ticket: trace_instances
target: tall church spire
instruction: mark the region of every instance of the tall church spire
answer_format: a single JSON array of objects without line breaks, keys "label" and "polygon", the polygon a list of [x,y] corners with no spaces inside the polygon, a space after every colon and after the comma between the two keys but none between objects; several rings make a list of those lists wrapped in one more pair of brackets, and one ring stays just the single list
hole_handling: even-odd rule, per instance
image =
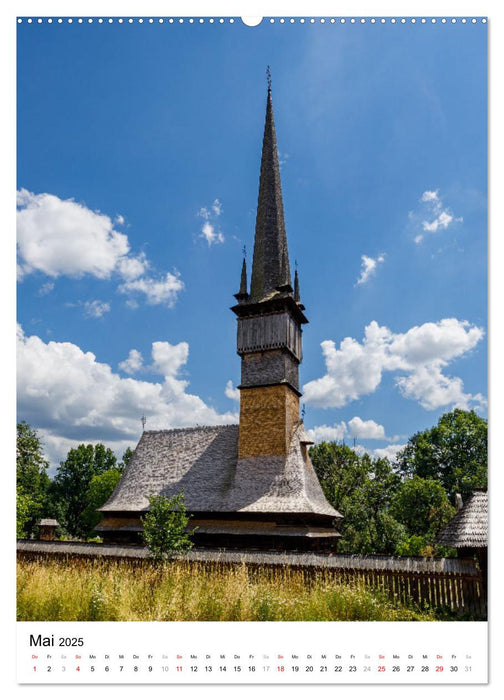
[{"label": "tall church spire", "polygon": [[271,78],[268,70],[268,89],[259,189],[250,295],[252,300],[259,301],[269,297],[276,291],[292,293],[291,279],[283,207],[276,135],[274,121],[271,88]]}]

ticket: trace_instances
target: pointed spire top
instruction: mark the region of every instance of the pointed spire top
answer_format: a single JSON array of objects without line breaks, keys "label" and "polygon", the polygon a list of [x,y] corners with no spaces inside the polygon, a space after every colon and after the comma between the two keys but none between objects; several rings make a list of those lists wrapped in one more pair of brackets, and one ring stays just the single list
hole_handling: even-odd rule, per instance
[{"label": "pointed spire top", "polygon": [[244,294],[247,295],[247,279],[246,262],[246,258],[244,257],[243,259],[241,276],[240,293],[240,294]]},{"label": "pointed spire top", "polygon": [[263,299],[278,291],[292,293],[290,270],[283,207],[277,145],[271,93],[271,70],[267,67],[268,91],[262,153],[253,260],[250,295],[255,302]]},{"label": "pointed spire top", "polygon": [[300,295],[299,280],[297,266],[296,267],[295,271],[294,286],[294,299],[296,302],[300,302]]},{"label": "pointed spire top", "polygon": [[268,88],[268,92],[271,92],[272,81],[271,74],[270,66],[268,65],[266,69],[267,82]]},{"label": "pointed spire top", "polygon": [[236,299],[240,302],[244,301],[248,299],[247,284],[246,256],[246,251],[244,245],[244,255],[242,265],[241,275],[240,288],[238,293],[234,295]]}]

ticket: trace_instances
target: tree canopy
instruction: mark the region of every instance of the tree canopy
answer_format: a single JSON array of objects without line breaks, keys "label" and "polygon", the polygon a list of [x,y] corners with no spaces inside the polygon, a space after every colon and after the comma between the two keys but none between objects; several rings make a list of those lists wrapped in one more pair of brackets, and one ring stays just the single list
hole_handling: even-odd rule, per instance
[{"label": "tree canopy", "polygon": [[310,450],[310,457],[327,499],[344,517],[338,526],[342,536],[338,544],[338,551],[345,553],[393,553],[397,545],[406,535],[405,527],[394,518],[388,511],[390,499],[400,483],[400,478],[386,459],[373,459],[367,454],[359,455],[347,446],[333,442],[318,444]]},{"label": "tree canopy", "polygon": [[380,553],[414,555],[424,555],[442,551],[435,543],[436,533],[455,515],[454,496],[458,492],[466,499],[474,488],[487,486],[487,422],[473,411],[455,410],[443,415],[434,427],[415,434],[399,454],[394,465],[385,459],[374,459],[367,454],[358,454],[347,446],[334,443],[321,443],[311,449],[310,456],[327,499],[344,516],[338,527],[342,536],[338,548],[339,552],[356,553]]},{"label": "tree canopy", "polygon": [[143,528],[143,538],[153,558],[157,560],[161,560],[167,557],[174,551],[182,552],[187,551],[193,546],[187,528],[189,521],[184,502],[184,497],[182,493],[169,498],[163,495],[150,495],[149,500],[149,512],[142,518]]},{"label": "tree canopy", "polygon": [[45,490],[49,482],[47,471],[49,465],[43,454],[43,447],[42,442],[36,430],[32,428],[25,421],[21,421],[17,425],[16,460],[16,475],[17,485],[21,487],[25,492],[40,492]]},{"label": "tree canopy", "polygon": [[121,460],[122,461],[117,464],[117,469],[122,473],[129,463],[134,453],[133,450],[129,447],[128,446],[122,456]]},{"label": "tree canopy", "polygon": [[33,532],[37,520],[44,515],[44,505],[50,481],[47,471],[49,465],[43,454],[43,445],[38,433],[24,421],[17,423],[16,464],[16,499],[17,503],[16,512],[16,525],[17,537],[27,537]]},{"label": "tree canopy", "polygon": [[456,511],[449,501],[447,493],[439,481],[432,479],[424,479],[416,475],[405,479],[396,491],[391,500],[390,509],[391,514],[406,527],[409,533],[425,537],[428,541],[434,539],[438,531],[455,515]]},{"label": "tree canopy", "polygon": [[87,504],[82,513],[81,520],[84,525],[90,533],[100,521],[102,517],[101,513],[97,512],[97,509],[104,505],[111,495],[118,483],[121,477],[121,471],[114,467],[102,473],[94,475],[91,479],[88,486],[85,497]]},{"label": "tree canopy", "polygon": [[98,476],[116,467],[116,458],[112,450],[102,444],[92,445],[81,444],[76,448],[71,448],[65,461],[61,462],[51,486],[51,494],[57,518],[71,536],[81,537],[88,532],[88,523],[82,514],[88,505],[87,494],[93,477]]},{"label": "tree canopy", "polygon": [[456,409],[441,416],[436,426],[413,435],[402,452],[398,454],[397,465],[403,476],[416,476],[426,479],[438,480],[446,491],[452,502],[456,492],[460,493],[465,501],[474,488],[485,488],[487,484],[487,421],[479,416],[473,411],[465,411],[461,409]]}]

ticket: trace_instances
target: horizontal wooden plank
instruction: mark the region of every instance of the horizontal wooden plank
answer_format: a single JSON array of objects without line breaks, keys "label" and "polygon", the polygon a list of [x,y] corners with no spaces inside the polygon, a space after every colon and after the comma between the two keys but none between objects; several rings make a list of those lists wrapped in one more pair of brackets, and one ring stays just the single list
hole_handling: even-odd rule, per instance
[{"label": "horizontal wooden plank", "polygon": [[[325,553],[303,553],[259,552],[226,550],[194,549],[185,555],[177,555],[177,558],[203,562],[216,561],[231,563],[241,563],[298,566],[337,569],[401,572],[411,574],[422,573],[478,576],[479,572],[472,560],[441,558],[399,557],[372,555],[333,555]],[[146,547],[130,545],[125,546],[78,542],[26,540],[18,540],[17,552],[78,555],[83,556],[122,557],[132,559],[146,559],[150,556]]]}]

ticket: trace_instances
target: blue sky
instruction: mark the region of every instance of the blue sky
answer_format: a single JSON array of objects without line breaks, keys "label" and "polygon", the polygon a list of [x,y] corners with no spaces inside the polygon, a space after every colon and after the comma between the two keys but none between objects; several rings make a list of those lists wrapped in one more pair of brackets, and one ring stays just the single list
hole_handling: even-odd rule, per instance
[{"label": "blue sky", "polygon": [[291,265],[297,260],[303,301],[310,324],[304,328],[304,359],[301,369],[307,424],[316,439],[344,439],[376,454],[392,454],[415,432],[434,424],[443,413],[458,405],[486,416],[486,168],[486,24],[272,24],[248,29],[238,20],[233,24],[19,24],[18,29],[18,416],[39,429],[53,464],[78,442],[103,441],[119,453],[139,438],[143,412],[150,429],[235,421],[238,410],[234,389],[239,382],[240,361],[235,351],[236,320],[229,308],[238,289],[243,245],[251,261],[266,94],[265,66],[270,64]]}]

